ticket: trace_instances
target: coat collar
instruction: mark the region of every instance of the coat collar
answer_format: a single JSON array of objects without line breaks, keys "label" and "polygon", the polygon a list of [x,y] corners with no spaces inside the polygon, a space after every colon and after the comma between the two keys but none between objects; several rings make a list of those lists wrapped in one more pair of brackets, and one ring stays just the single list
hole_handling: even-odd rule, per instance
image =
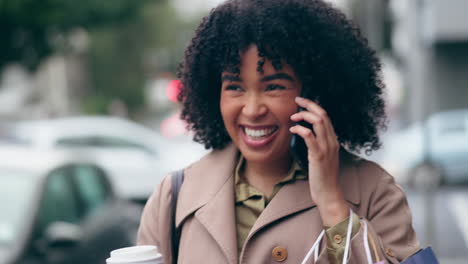
[{"label": "coat collar", "polygon": [[[221,190],[225,190],[226,186],[230,185],[234,186],[233,178],[233,174],[237,160],[239,156],[238,152],[235,146],[231,144],[224,149],[212,151],[201,159],[184,170],[184,181],[181,188],[177,205],[176,224],[178,225],[189,215],[209,202],[219,194]],[[231,192],[233,192],[233,187]]]},{"label": "coat collar", "polygon": [[[288,184],[282,187],[262,213],[254,224],[247,240],[265,226],[284,217],[316,206],[316,203],[312,199],[310,194],[309,185],[307,181],[298,180],[291,184]],[[340,154],[340,184],[342,188],[346,199],[350,205],[356,205],[360,204],[360,187],[357,180],[353,176],[357,175],[355,166],[351,165],[355,157],[344,150]]]},{"label": "coat collar", "polygon": [[[213,151],[186,169],[183,184],[179,196],[176,215],[176,225],[180,226],[183,220],[195,212],[195,216],[215,239],[231,263],[237,263],[237,253],[235,213],[234,188],[234,172],[239,156],[237,148],[232,144],[221,150]],[[263,227],[277,220],[292,214],[315,206],[314,200],[312,201],[308,186],[305,181],[296,181],[295,183],[286,185],[279,191],[259,218],[252,229],[250,237]],[[357,178],[356,166],[351,166],[356,157],[343,150],[340,153],[340,182],[344,192],[345,198],[351,204],[356,205],[360,204],[360,187]]]},{"label": "coat collar", "polygon": [[184,173],[184,181],[180,191],[176,214],[176,225],[180,226],[184,219],[195,212],[195,216],[215,240],[227,258],[228,263],[237,263],[237,238],[236,228],[234,192],[234,179],[233,175],[236,162],[238,158],[238,152],[234,145],[230,145],[222,150],[213,151],[186,169]]}]

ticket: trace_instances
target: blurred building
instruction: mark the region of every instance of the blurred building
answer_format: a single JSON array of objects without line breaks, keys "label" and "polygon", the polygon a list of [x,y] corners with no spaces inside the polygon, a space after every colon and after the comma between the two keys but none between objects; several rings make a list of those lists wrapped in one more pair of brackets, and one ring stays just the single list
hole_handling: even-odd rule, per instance
[{"label": "blurred building", "polygon": [[33,86],[33,81],[31,77],[25,69],[19,65],[13,64],[6,67],[5,68],[0,76],[0,120],[11,120],[15,118],[18,110],[22,109],[25,111],[30,111],[33,109],[25,109],[25,106],[29,105],[29,101],[31,101],[32,97],[31,91]]},{"label": "blurred building", "polygon": [[432,113],[440,111],[468,107],[468,91],[467,87],[468,81],[468,25],[465,18],[468,7],[468,0],[453,0],[449,1],[437,0],[391,0],[390,5],[394,22],[394,29],[392,35],[392,41],[394,53],[398,58],[405,73],[404,77],[407,88],[406,101],[406,108],[410,122],[423,120]]},{"label": "blurred building", "polygon": [[448,1],[438,0],[353,0],[351,7],[354,20],[358,22],[364,34],[369,39],[369,44],[379,52],[386,51],[390,52],[395,60],[399,70],[402,74],[404,90],[402,97],[401,114],[407,123],[413,123],[427,118],[430,114],[445,110],[464,108],[468,108],[468,92],[466,88],[468,81],[468,24],[464,19],[468,4],[467,0],[454,0]]},{"label": "blurred building", "polygon": [[65,54],[56,53],[44,60],[35,72],[30,72],[18,64],[13,64],[9,65],[3,69],[0,79],[0,120],[6,120],[29,119],[40,119],[44,118],[66,116],[78,113],[80,109],[81,98],[89,89],[89,80],[88,71],[86,67],[86,58],[87,36],[83,30],[78,30],[71,33],[69,37],[69,42],[73,45],[72,52]]}]

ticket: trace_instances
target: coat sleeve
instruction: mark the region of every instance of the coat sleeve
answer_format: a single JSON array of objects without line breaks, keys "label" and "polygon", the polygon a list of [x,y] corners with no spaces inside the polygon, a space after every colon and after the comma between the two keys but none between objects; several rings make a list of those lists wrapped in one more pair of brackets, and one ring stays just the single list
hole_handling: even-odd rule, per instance
[{"label": "coat sleeve", "polygon": [[348,229],[349,221],[352,221],[352,234],[353,238],[360,228],[360,221],[359,216],[355,213],[353,213],[351,219],[348,217],[347,219],[332,227],[325,229],[325,233],[328,255],[329,260],[331,264],[337,264],[341,263],[343,256],[345,248],[346,241],[346,237]]},{"label": "coat sleeve", "polygon": [[[399,263],[419,250],[420,246],[413,228],[411,213],[404,193],[400,186],[395,183],[394,178],[376,165],[372,165],[372,171],[377,180],[367,182],[367,184],[373,184],[374,188],[365,188],[373,191],[368,194],[363,194],[362,199],[367,199],[367,202],[362,202],[361,207],[366,207],[366,209],[360,208],[361,213],[366,210],[367,214],[359,214],[361,221],[366,222],[368,227],[368,237],[370,236],[369,244],[373,262],[376,263],[377,259],[384,260],[388,263],[396,264]],[[363,225],[351,240],[348,264],[368,264],[364,244]],[[330,263],[326,250],[322,250],[319,258],[317,264],[326,264]],[[374,242],[378,257],[376,257],[372,248],[372,244],[371,239]],[[381,175],[375,175],[377,173]]]},{"label": "coat sleeve", "polygon": [[399,263],[413,254],[421,248],[412,225],[412,218],[410,209],[404,192],[400,186],[396,184],[393,177],[379,167],[378,169],[382,175],[375,188],[375,192],[371,195],[368,213],[363,220],[368,222],[369,232],[376,242],[382,256],[387,258],[390,263]]},{"label": "coat sleeve", "polygon": [[137,245],[154,245],[158,247],[158,251],[164,256],[164,263],[171,263],[170,220],[171,185],[170,174],[162,180],[146,203],[141,217],[140,224],[137,235]]}]

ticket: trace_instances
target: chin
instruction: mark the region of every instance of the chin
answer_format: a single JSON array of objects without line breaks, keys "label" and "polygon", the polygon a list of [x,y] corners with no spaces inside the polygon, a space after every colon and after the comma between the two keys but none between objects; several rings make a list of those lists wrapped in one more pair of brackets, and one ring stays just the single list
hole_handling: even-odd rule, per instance
[{"label": "chin", "polygon": [[246,161],[258,163],[264,163],[269,162],[273,163],[279,159],[283,156],[288,158],[289,152],[287,151],[282,154],[283,151],[279,152],[276,148],[268,149],[261,149],[255,150],[251,149],[246,146],[241,147],[243,148],[239,148]]}]

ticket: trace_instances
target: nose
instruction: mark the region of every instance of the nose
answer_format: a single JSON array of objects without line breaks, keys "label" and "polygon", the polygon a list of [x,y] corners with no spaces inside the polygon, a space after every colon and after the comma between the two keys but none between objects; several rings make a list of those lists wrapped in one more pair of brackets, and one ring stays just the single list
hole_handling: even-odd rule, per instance
[{"label": "nose", "polygon": [[248,96],[247,97],[242,110],[242,114],[251,120],[256,120],[264,116],[265,116],[268,111],[267,107],[262,101],[260,97],[252,94]]}]

